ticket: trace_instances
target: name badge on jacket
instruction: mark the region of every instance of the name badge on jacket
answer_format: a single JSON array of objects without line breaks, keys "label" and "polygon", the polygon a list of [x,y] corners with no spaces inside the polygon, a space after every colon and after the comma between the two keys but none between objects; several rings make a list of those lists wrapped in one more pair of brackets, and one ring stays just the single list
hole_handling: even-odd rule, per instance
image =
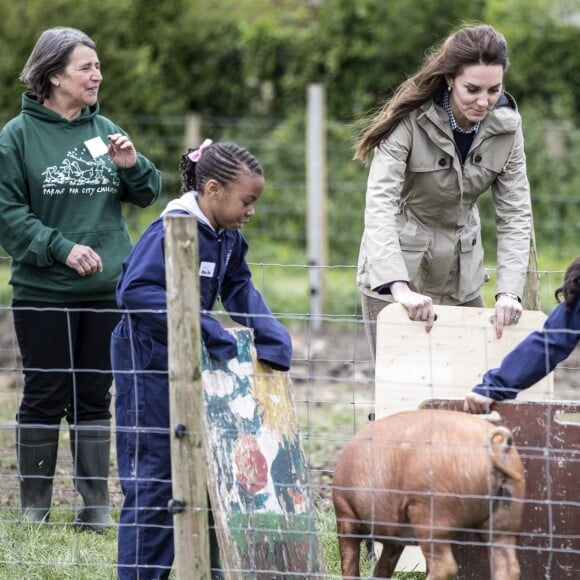
[{"label": "name badge on jacket", "polygon": [[211,277],[214,275],[215,269],[216,264],[211,262],[206,262],[202,261],[200,264],[199,275],[205,277]]}]

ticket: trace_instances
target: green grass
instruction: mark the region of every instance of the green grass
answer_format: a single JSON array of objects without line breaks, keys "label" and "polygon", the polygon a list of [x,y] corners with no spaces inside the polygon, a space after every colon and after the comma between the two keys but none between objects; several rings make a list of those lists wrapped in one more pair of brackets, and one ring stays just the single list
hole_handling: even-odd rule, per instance
[{"label": "green grass", "polygon": [[41,526],[19,522],[19,512],[2,512],[0,524],[0,575],[1,579],[54,580],[81,579],[91,580],[112,579],[117,577],[115,564],[116,560],[116,529],[97,534],[79,531],[71,524],[72,514],[53,514],[51,524]]},{"label": "green grass", "polygon": [[[4,511],[0,520],[0,577],[4,580],[19,580],[23,578],[30,580],[107,580],[117,578],[116,567],[117,533],[115,529],[100,533],[82,532],[72,525],[72,514],[61,512],[52,515],[50,524],[40,525],[21,523],[18,511]],[[341,578],[340,562],[334,514],[328,510],[317,513],[322,548],[327,570],[328,578]],[[363,545],[361,553],[361,573],[363,578],[369,578],[374,564],[368,559]],[[393,577],[402,580],[423,580],[426,574],[420,572],[399,572]],[[175,577],[175,571],[171,577]]]},{"label": "green grass", "polygon": [[[308,267],[299,265],[267,264],[251,264],[252,275],[254,283],[263,295],[266,301],[273,312],[287,314],[308,315],[312,312],[310,291],[311,283],[310,277],[312,273]],[[320,275],[322,287],[319,294],[322,313],[334,316],[354,316],[360,313],[360,295],[355,284],[356,268],[348,266],[337,266],[320,269]]]},{"label": "green grass", "polygon": [[[308,315],[312,312],[310,290],[311,278],[316,272],[305,266],[306,260],[287,261],[277,263],[251,264],[253,280],[274,312],[290,315]],[[356,286],[356,265],[340,265],[324,268],[318,271],[322,282],[320,297],[323,313],[330,316],[349,317],[360,316],[360,294]],[[565,251],[557,252],[547,249],[538,254],[538,268],[540,284],[542,309],[547,313],[551,312],[555,306],[554,291],[561,285],[565,271],[577,254],[577,248],[569,248]],[[495,264],[491,263],[486,265],[491,278],[482,288],[484,303],[489,308],[495,304]],[[287,323],[293,323],[290,316]]]},{"label": "green grass", "polygon": [[[333,513],[329,511],[317,512],[322,547],[327,567],[327,572],[330,578],[341,578],[340,557],[336,532],[336,521]],[[371,578],[372,570],[375,563],[368,558],[364,541],[361,545],[360,573],[362,578]],[[393,579],[401,580],[425,580],[426,574],[422,572],[394,572]]]},{"label": "green grass", "polygon": [[8,282],[10,277],[10,261],[6,257],[0,256],[0,305],[9,305],[11,302],[11,296],[12,294],[11,287]]}]

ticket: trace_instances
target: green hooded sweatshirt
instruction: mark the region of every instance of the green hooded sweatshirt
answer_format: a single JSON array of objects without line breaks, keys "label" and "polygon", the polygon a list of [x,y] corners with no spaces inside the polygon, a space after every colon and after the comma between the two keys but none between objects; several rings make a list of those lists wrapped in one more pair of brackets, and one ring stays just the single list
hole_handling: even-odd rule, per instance
[{"label": "green hooded sweatshirt", "polygon": [[[13,259],[10,283],[13,287],[13,299],[56,303],[99,300],[114,300],[116,285],[123,261],[131,249],[131,243],[120,202],[128,202],[143,207],[153,204],[161,193],[161,176],[159,170],[145,157],[139,154],[136,165],[127,169],[117,168],[107,154],[108,135],[125,132],[108,119],[98,114],[99,104],[85,109],[79,117],[70,121],[38,103],[34,95],[24,93],[21,113],[6,124],[0,133],[0,243]],[[103,271],[82,277],[64,263],[73,246],[77,243],[91,247],[102,259]]]}]

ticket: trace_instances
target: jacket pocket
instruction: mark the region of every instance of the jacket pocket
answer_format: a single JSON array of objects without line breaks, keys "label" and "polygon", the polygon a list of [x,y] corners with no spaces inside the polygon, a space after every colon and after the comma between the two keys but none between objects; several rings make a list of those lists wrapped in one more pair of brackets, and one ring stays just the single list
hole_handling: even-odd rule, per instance
[{"label": "jacket pocket", "polygon": [[459,270],[459,275],[457,281],[457,296],[460,301],[465,301],[468,296],[472,295],[478,291],[486,280],[486,275],[484,265],[484,253],[479,232],[471,231],[460,235]]},{"label": "jacket pocket", "polygon": [[399,233],[399,241],[401,250],[407,269],[410,285],[414,290],[419,291],[423,286],[429,270],[432,259],[429,250],[431,242],[431,234],[418,226],[416,222],[408,221]]}]

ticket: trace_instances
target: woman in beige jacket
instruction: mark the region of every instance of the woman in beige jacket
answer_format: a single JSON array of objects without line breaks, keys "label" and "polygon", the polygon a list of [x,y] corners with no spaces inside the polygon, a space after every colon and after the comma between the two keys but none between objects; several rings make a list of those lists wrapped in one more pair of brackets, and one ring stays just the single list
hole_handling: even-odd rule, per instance
[{"label": "woman in beige jacket", "polygon": [[429,332],[435,319],[433,304],[483,307],[481,287],[488,278],[485,269],[477,200],[480,195],[491,189],[497,229],[496,335],[501,336],[504,325],[516,323],[522,311],[521,300],[527,270],[531,227],[531,202],[526,170],[521,121],[514,99],[503,90],[503,76],[509,65],[505,38],[489,25],[460,28],[429,55],[418,72],[402,83],[371,121],[359,140],[355,157],[364,160],[372,156],[366,194],[365,225],[359,256],[357,283],[362,293],[363,314],[373,354],[376,349],[376,321],[379,311],[390,302],[399,302],[406,308],[411,319],[425,322]]}]

